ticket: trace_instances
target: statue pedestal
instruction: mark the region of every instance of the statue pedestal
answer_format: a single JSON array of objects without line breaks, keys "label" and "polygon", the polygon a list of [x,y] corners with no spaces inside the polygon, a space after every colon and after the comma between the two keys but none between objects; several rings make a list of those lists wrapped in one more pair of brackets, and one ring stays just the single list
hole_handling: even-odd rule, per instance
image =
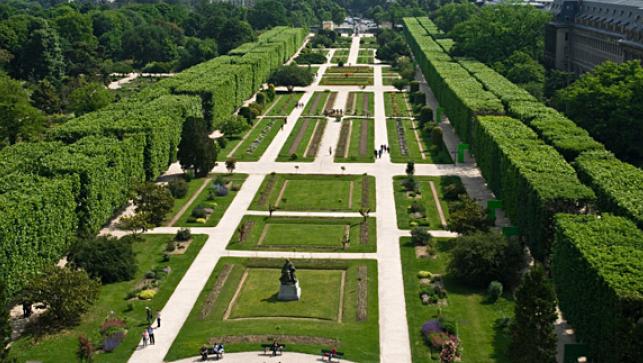
[{"label": "statue pedestal", "polygon": [[278,300],[283,301],[288,301],[299,300],[301,292],[298,281],[293,284],[281,284],[280,289],[278,295]]}]

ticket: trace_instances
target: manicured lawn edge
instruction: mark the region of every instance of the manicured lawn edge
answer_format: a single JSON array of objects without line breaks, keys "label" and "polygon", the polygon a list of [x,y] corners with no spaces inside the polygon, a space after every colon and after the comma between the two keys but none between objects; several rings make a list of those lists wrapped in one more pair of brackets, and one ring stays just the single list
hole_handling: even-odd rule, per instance
[{"label": "manicured lawn edge", "polygon": [[[449,212],[448,203],[444,200],[442,190],[442,183],[448,180],[460,179],[456,176],[444,176],[440,177],[426,176],[416,176],[415,179],[421,193],[421,199],[417,199],[426,207],[426,213],[428,221],[426,226],[432,229],[444,229],[440,224],[440,220],[430,187],[429,181],[433,181],[435,185],[445,217],[448,221]],[[394,186],[394,193],[396,205],[396,209],[398,228],[403,229],[412,229],[410,223],[412,220],[407,212],[408,208],[412,203],[412,200],[408,198],[402,186],[402,182],[407,176],[396,176],[393,178]]]},{"label": "manicured lawn edge", "polygon": [[[285,121],[285,118],[262,118],[257,126],[253,128],[251,132],[237,149],[233,155],[234,158],[239,161],[255,161],[259,160],[276,135],[280,130]],[[264,136],[259,143],[251,153],[247,152],[252,145],[260,136]]]},{"label": "manicured lawn edge", "polygon": [[[415,133],[413,128],[411,119],[398,119],[403,123],[405,139],[409,155],[403,156],[401,152],[399,139],[397,131],[396,118],[387,118],[387,133],[391,151],[390,154],[391,161],[394,163],[405,163],[409,161],[414,161],[415,163],[432,164],[451,164],[452,160],[443,143],[437,150],[431,148],[431,139],[419,130],[416,131],[422,143],[423,148],[426,158],[422,158]],[[414,120],[416,128],[418,126],[418,122]]]},{"label": "manicured lawn edge", "polygon": [[[344,162],[367,163],[374,162],[374,156],[373,152],[375,148],[374,143],[374,119],[356,118],[344,118],[342,122],[353,122],[352,131],[347,145],[348,151],[348,157],[344,158],[343,155],[339,155],[336,151],[335,156],[335,162]],[[367,141],[366,154],[362,156],[360,153],[361,126],[363,122],[367,122]]]}]

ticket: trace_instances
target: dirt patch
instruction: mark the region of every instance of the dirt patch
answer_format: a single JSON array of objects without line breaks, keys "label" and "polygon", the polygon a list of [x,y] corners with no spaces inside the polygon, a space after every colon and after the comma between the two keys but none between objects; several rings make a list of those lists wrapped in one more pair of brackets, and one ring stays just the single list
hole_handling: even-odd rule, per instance
[{"label": "dirt patch", "polygon": [[368,127],[369,121],[368,119],[365,119],[361,120],[360,134],[359,149],[359,153],[361,157],[365,157],[369,154],[368,145]]},{"label": "dirt patch", "polygon": [[175,247],[173,251],[167,253],[167,254],[172,255],[181,255],[185,253],[192,242],[192,239],[191,239],[187,241],[174,241],[175,243]]},{"label": "dirt patch", "polygon": [[236,265],[226,264],[223,268],[216,281],[213,288],[208,295],[202,307],[200,315],[200,320],[205,320],[209,315],[216,302],[221,291],[226,282],[228,277]]},{"label": "dirt patch", "polygon": [[369,93],[363,93],[362,96],[362,106],[363,106],[361,115],[366,115],[369,111]]},{"label": "dirt patch", "polygon": [[326,102],[325,107],[325,111],[329,112],[334,108],[335,100],[337,96],[337,93],[335,92],[331,92]]},{"label": "dirt patch", "polygon": [[370,195],[369,190],[370,192],[370,185],[368,179],[366,175],[362,175],[362,191],[361,200],[362,208],[369,208],[369,204]]},{"label": "dirt patch", "polygon": [[346,109],[346,114],[349,115],[354,115],[355,113],[355,93],[353,92],[349,92],[347,100]]},{"label": "dirt patch", "polygon": [[365,222],[360,224],[360,244],[365,245],[367,245],[369,241],[369,229],[368,222]]},{"label": "dirt patch", "polygon": [[305,134],[309,124],[310,120],[308,119],[304,119],[302,124],[293,142],[288,150],[288,155],[291,155],[296,152]]},{"label": "dirt patch", "polygon": [[321,337],[303,336],[273,335],[244,335],[242,336],[215,336],[208,339],[208,344],[212,345],[216,343],[229,344],[268,344],[274,341],[277,341],[281,344],[298,344],[322,346],[326,346],[340,348],[340,341],[336,339],[326,338]]},{"label": "dirt patch", "polygon": [[[313,141],[313,138],[311,137],[308,142],[304,151],[304,155],[308,155],[309,151],[310,148]],[[313,137],[315,135],[316,131],[319,126],[320,122],[319,121],[315,121],[315,124],[312,133]]]},{"label": "dirt patch", "polygon": [[318,125],[315,130],[312,140],[309,146],[305,157],[313,157],[317,155],[321,142],[322,137],[326,126],[326,120],[318,120]]},{"label": "dirt patch", "polygon": [[342,121],[338,143],[336,149],[336,156],[346,158],[347,150],[348,139],[350,135],[352,121],[348,120]]},{"label": "dirt patch", "polygon": [[255,222],[253,221],[249,221],[244,223],[242,227],[240,232],[239,243],[242,243],[246,240],[255,224]]},{"label": "dirt patch", "polygon": [[348,208],[351,209],[352,209],[353,203],[353,199],[354,183],[352,180],[349,185],[349,191],[348,204]]},{"label": "dirt patch", "polygon": [[345,282],[346,272],[344,269],[341,273],[340,295],[339,302],[338,313],[338,317],[337,322],[342,323],[343,317],[344,296]]},{"label": "dirt patch", "polygon": [[308,110],[307,114],[312,115],[317,115],[316,112],[317,108],[321,98],[323,97],[323,94],[319,93],[315,93],[313,96],[313,98],[310,104],[310,108]]},{"label": "dirt patch", "polygon": [[429,255],[427,246],[415,246],[415,254],[416,258],[427,258],[431,255]]},{"label": "dirt patch", "polygon": [[368,283],[367,266],[363,265],[359,265],[357,273],[358,284],[357,305],[357,321],[363,321],[367,319],[367,291]]},{"label": "dirt patch", "polygon": [[274,187],[277,178],[275,174],[270,174],[268,177],[268,182],[266,186],[262,192],[261,193],[258,201],[260,205],[266,205],[266,204],[271,193]]}]

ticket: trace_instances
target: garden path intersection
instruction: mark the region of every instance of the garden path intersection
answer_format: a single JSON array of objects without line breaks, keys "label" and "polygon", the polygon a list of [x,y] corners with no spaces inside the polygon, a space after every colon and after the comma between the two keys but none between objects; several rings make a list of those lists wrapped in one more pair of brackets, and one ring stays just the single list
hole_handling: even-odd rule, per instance
[{"label": "garden path intersection", "polygon": [[[329,118],[315,161],[307,163],[276,162],[279,153],[305,107],[297,107],[287,118],[287,124],[274,138],[258,162],[237,162],[235,173],[248,173],[248,177],[216,227],[192,227],[192,234],[203,234],[208,236],[207,241],[189,268],[162,310],[163,326],[157,332],[155,345],[137,349],[130,358],[130,363],[149,363],[162,362],[219,260],[224,257],[253,257],[323,259],[359,259],[376,260],[378,269],[379,325],[380,362],[412,362],[406,310],[399,242],[400,237],[409,236],[409,230],[398,230],[394,195],[393,176],[404,175],[406,164],[393,164],[386,152],[373,163],[335,163],[333,155],[329,155],[328,149],[335,150],[340,132],[340,123]],[[296,174],[367,174],[375,178],[376,211],[370,215],[377,218],[377,253],[327,253],[256,251],[235,251],[226,249],[226,244],[230,241],[243,217],[247,215],[267,215],[269,212],[249,210],[252,202],[266,176],[274,172]],[[320,86],[321,76],[331,64],[327,63],[319,67],[318,74],[313,84],[307,87],[296,87],[295,91],[305,92],[299,101],[307,105],[315,92],[330,90],[338,92],[333,109],[344,109],[349,91],[374,92],[374,145],[388,145],[386,125],[387,119],[384,106],[384,93],[396,91],[395,87],[382,85],[382,70],[386,65],[364,65],[374,69],[374,81],[372,86]],[[475,165],[469,156],[465,163],[451,164],[415,164],[415,176],[459,176],[470,196],[483,203],[492,197]],[[342,217],[361,217],[357,212],[296,212],[276,211],[273,216]],[[273,361],[254,352],[226,354],[226,360],[250,362]],[[441,123],[444,133],[445,143],[453,158],[458,140],[447,121]],[[318,361],[319,357],[295,353],[286,353],[281,362],[309,362]],[[355,65],[360,44],[359,36],[353,38],[349,55],[349,63]],[[158,227],[146,233],[176,233],[179,227]],[[454,237],[453,233],[446,231],[431,231],[432,235],[438,237]],[[173,164],[165,175],[182,173],[179,165]],[[219,163],[212,172],[227,173],[224,163]],[[331,50],[328,60],[334,55]],[[180,362],[195,361],[191,359]]]}]

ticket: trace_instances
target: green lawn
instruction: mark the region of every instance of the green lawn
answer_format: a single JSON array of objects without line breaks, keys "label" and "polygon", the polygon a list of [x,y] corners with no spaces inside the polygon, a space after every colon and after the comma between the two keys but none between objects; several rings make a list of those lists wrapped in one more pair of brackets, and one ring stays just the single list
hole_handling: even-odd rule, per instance
[{"label": "green lawn", "polygon": [[[410,119],[387,119],[387,132],[391,150],[390,155],[392,163],[405,163],[410,160],[416,163],[443,164],[453,163],[449,154],[443,143],[436,147],[432,147],[431,138],[420,130],[417,122]],[[418,138],[422,144],[422,151],[418,142]],[[424,153],[425,159],[421,158]]]},{"label": "green lawn", "polygon": [[285,118],[271,118],[265,117],[258,121],[249,134],[232,155],[237,161],[258,161],[261,157],[274,138],[285,123]]},{"label": "green lawn", "polygon": [[242,139],[245,134],[252,130],[248,130],[241,135],[225,136],[226,143],[224,148],[218,150],[217,155],[217,161],[225,161],[229,156],[231,152]]},{"label": "green lawn", "polygon": [[507,333],[495,327],[495,323],[500,319],[513,316],[514,304],[508,292],[494,304],[488,303],[485,298],[485,291],[466,287],[446,276],[444,282],[448,295],[448,305],[439,307],[435,305],[423,305],[419,297],[420,289],[417,276],[417,272],[421,270],[429,271],[434,274],[445,274],[450,255],[449,251],[453,245],[452,240],[444,239],[435,239],[437,258],[416,258],[415,248],[410,242],[410,238],[401,238],[401,252],[409,335],[411,339],[412,359],[413,363],[431,363],[440,361],[438,351],[432,354],[421,333],[421,326],[427,321],[436,318],[440,312],[447,318],[455,320],[462,349],[462,363],[507,363],[512,362],[506,351],[510,338]]},{"label": "green lawn", "polygon": [[334,103],[335,97],[337,96],[337,92],[324,92],[316,91],[307,103],[302,114],[304,116],[320,116],[324,115],[324,110],[328,108],[332,108]]},{"label": "green lawn", "polygon": [[371,92],[350,92],[348,96],[347,101],[345,108],[345,116],[368,116],[372,117],[374,114],[374,94]]},{"label": "green lawn", "polygon": [[370,49],[360,49],[358,52],[358,61],[356,61],[360,64],[373,64],[374,62],[374,51]]},{"label": "green lawn", "polygon": [[[24,336],[12,344],[11,353],[19,362],[33,361],[52,362],[77,362],[78,335],[84,335],[93,339],[95,346],[99,345],[99,327],[112,310],[117,317],[127,321],[128,333],[121,345],[112,353],[97,354],[93,357],[95,362],[126,362],[138,344],[142,332],[146,324],[145,306],[149,306],[155,313],[163,307],[206,240],[207,236],[193,236],[193,241],[184,254],[171,256],[168,262],[162,262],[167,242],[173,239],[174,235],[144,235],[143,240],[133,245],[139,267],[134,280],[101,286],[97,302],[83,316],[80,324],[76,327],[43,337],[37,340],[29,336]],[[127,293],[143,280],[146,272],[158,266],[170,266],[171,272],[165,279],[161,280],[160,289],[154,298],[148,301],[138,300],[126,300]],[[132,309],[127,308],[131,304]]]},{"label": "green lawn", "polygon": [[371,211],[375,211],[375,180],[372,176],[360,175],[315,175],[293,174],[271,174],[266,177],[249,209],[260,210],[267,210],[270,205],[277,205],[280,210],[307,211],[357,211],[361,208],[370,208]]},{"label": "green lawn", "polygon": [[[224,181],[229,182],[228,194],[225,196],[215,196],[214,199],[210,199],[210,193],[211,187],[206,187],[199,195],[192,204],[180,218],[175,225],[181,227],[212,227],[216,226],[235,197],[237,192],[232,189],[240,188],[247,177],[247,174],[222,174]],[[213,208],[213,213],[207,218],[205,223],[198,223],[192,215],[193,211],[199,207],[208,208]],[[216,178],[216,174],[214,174],[213,182]]]},{"label": "green lawn", "polygon": [[294,92],[290,93],[277,93],[272,107],[269,106],[265,108],[265,111],[268,111],[266,116],[288,116],[296,106],[303,94],[302,92]]},{"label": "green lawn", "polygon": [[337,64],[341,62],[346,63],[348,60],[349,53],[349,49],[337,49],[332,57],[330,63],[335,64]]},{"label": "green lawn", "polygon": [[333,66],[328,68],[327,69],[326,73],[331,74],[343,74],[347,73],[356,74],[366,74],[373,75],[373,68],[366,66],[351,66],[337,67]]},{"label": "green lawn", "polygon": [[[447,222],[449,213],[448,208],[448,204],[443,198],[443,185],[454,183],[461,183],[459,177],[455,176],[432,177],[426,176],[416,176],[415,178],[419,191],[414,197],[409,196],[408,192],[404,190],[402,183],[406,176],[396,176],[394,179],[394,192],[396,204],[398,228],[403,229],[408,229],[412,228],[414,223],[420,226],[426,226],[432,229],[444,229],[441,225],[439,216],[435,202],[431,190],[429,181],[433,181]],[[419,201],[426,209],[426,216],[423,218],[415,218],[408,211],[413,201]]]},{"label": "green lawn", "polygon": [[374,120],[361,118],[344,118],[342,121],[342,127],[340,131],[340,136],[335,151],[335,162],[359,162],[363,163],[370,162],[374,162]]},{"label": "green lawn", "polygon": [[295,125],[277,157],[277,161],[284,162],[288,161],[295,162],[312,162],[317,154],[319,147],[327,122],[327,118],[316,118],[302,117],[297,120]]},{"label": "green lawn", "polygon": [[[365,225],[362,218],[324,218],[282,217],[245,216],[237,229],[228,246],[229,249],[248,250],[291,251],[330,252],[376,252],[376,218],[368,218]],[[342,243],[347,230],[349,234],[349,247],[345,250]],[[243,240],[240,240],[241,232],[243,229]]]},{"label": "green lawn", "polygon": [[384,92],[385,109],[386,117],[413,117],[412,111],[409,106],[406,100],[407,95],[403,92]]},{"label": "green lawn", "polygon": [[188,186],[188,190],[186,194],[183,198],[178,198],[174,199],[174,204],[171,210],[168,214],[166,218],[166,222],[170,222],[170,221],[188,201],[194,194],[197,190],[204,182],[205,178],[195,178],[188,182],[187,181]]},{"label": "green lawn", "polygon": [[247,277],[241,288],[239,296],[232,307],[229,319],[248,318],[284,317],[289,318],[308,318],[333,321],[337,321],[339,316],[340,302],[340,293],[343,271],[337,270],[297,270],[296,274],[302,291],[299,301],[279,301],[277,297],[278,293],[279,279],[282,272],[277,268],[249,268],[247,272]]},{"label": "green lawn", "polygon": [[352,66],[350,67],[329,67],[321,78],[320,85],[373,85],[373,68],[362,66]]},{"label": "green lawn", "polygon": [[[301,289],[301,300],[290,302],[275,301],[274,296],[278,293],[280,268],[285,262],[281,259],[254,259],[224,258],[219,261],[177,337],[164,360],[171,361],[196,355],[203,343],[225,342],[226,352],[261,351],[260,344],[269,343],[276,339],[287,346],[287,351],[300,352],[318,355],[320,350],[334,348],[345,353],[347,359],[359,362],[379,362],[379,343],[377,285],[377,261],[356,260],[352,261],[326,260],[293,260]],[[237,300],[232,306],[229,317],[225,319],[226,312],[246,270],[249,272]],[[341,271],[345,272],[343,297],[340,293]],[[224,283],[218,278],[225,271],[229,271]],[[343,308],[339,309],[339,299],[343,300]],[[341,312],[341,322],[337,321]],[[233,318],[245,316],[245,319]]]},{"label": "green lawn", "polygon": [[362,37],[360,40],[360,50],[365,49],[377,49],[378,45],[377,41],[375,37]]}]

